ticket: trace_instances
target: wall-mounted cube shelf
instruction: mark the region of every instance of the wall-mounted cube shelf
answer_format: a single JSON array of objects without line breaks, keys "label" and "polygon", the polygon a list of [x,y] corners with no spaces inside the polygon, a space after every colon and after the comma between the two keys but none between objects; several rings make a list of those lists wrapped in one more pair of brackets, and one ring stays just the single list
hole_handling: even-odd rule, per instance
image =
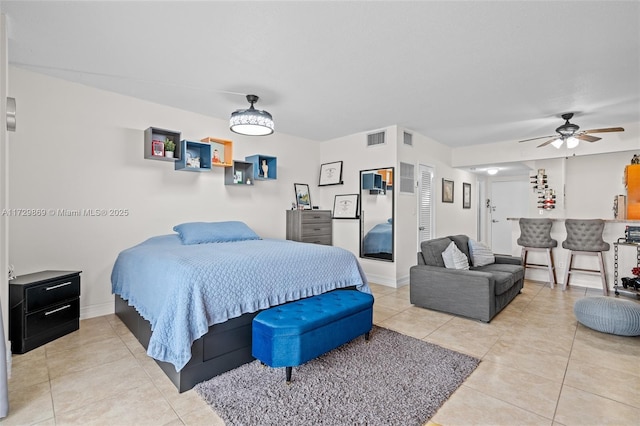
[{"label": "wall-mounted cube shelf", "polygon": [[[152,127],[148,127],[144,133],[144,158],[163,161],[175,161],[181,158],[180,144],[181,132]],[[174,153],[174,157],[165,157],[164,144],[167,140],[171,140],[176,146]],[[161,143],[163,146],[156,145],[156,149],[154,151],[154,143]]]},{"label": "wall-mounted cube shelf", "polygon": [[[245,161],[253,163],[253,168],[255,180],[273,180],[277,179],[277,158],[272,156],[262,155],[259,154],[245,157]],[[265,165],[267,173],[265,177]]]},{"label": "wall-mounted cube shelf", "polygon": [[180,151],[183,157],[175,162],[175,170],[192,171],[198,172],[211,170],[211,145],[206,143],[183,140],[180,143]]},{"label": "wall-mounted cube shelf", "polygon": [[369,190],[370,194],[380,194],[384,195],[386,192],[386,181],[383,180],[382,175],[375,173],[367,173],[362,175],[362,189]]},{"label": "wall-mounted cube shelf", "polygon": [[249,162],[241,161],[234,160],[232,167],[225,168],[225,185],[254,185],[254,174],[253,163]]},{"label": "wall-mounted cube shelf", "polygon": [[233,164],[233,155],[232,151],[233,143],[231,140],[227,140],[216,138],[211,137],[207,137],[200,140],[204,142],[211,144],[211,149],[212,155],[211,162],[212,166],[223,167],[231,167]]}]

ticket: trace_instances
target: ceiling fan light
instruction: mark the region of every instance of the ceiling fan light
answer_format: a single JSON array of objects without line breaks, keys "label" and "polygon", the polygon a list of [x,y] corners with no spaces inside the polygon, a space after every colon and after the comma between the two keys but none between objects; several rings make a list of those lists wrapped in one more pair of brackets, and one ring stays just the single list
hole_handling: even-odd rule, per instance
[{"label": "ceiling fan light", "polygon": [[562,146],[563,142],[563,140],[562,138],[558,138],[552,142],[550,143],[557,149],[558,149]]},{"label": "ceiling fan light", "polygon": [[250,108],[242,110],[237,110],[231,114],[230,121],[230,130],[236,133],[251,136],[263,136],[271,134],[274,132],[274,123],[271,114],[266,111],[256,110],[253,105],[258,100],[258,96],[254,95],[247,95],[247,99],[251,104]]},{"label": "ceiling fan light", "polygon": [[573,137],[569,137],[568,139],[567,137],[567,148],[572,149],[577,147],[579,143],[579,141],[577,138]]}]

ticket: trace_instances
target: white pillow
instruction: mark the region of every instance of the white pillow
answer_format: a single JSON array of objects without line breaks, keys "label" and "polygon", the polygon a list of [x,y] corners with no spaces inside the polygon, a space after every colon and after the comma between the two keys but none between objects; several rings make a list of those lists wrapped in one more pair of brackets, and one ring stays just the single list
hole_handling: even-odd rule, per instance
[{"label": "white pillow", "polygon": [[460,269],[469,270],[469,263],[466,255],[459,250],[453,241],[452,241],[447,248],[442,254],[442,257],[446,268],[453,269]]},{"label": "white pillow", "polygon": [[489,247],[482,243],[476,241],[470,238],[468,243],[471,260],[474,267],[478,267],[486,265],[495,263],[495,257],[493,253]]}]

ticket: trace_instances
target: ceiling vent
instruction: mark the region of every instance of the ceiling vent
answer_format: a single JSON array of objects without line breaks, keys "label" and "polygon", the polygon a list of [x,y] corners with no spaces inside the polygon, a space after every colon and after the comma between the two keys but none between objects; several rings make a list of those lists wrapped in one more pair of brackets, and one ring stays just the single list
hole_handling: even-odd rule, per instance
[{"label": "ceiling vent", "polygon": [[375,133],[367,135],[367,147],[375,146],[380,145],[384,145],[385,143],[385,131]]},{"label": "ceiling vent", "polygon": [[412,134],[405,131],[404,133],[403,140],[405,145],[413,146],[412,135]]}]

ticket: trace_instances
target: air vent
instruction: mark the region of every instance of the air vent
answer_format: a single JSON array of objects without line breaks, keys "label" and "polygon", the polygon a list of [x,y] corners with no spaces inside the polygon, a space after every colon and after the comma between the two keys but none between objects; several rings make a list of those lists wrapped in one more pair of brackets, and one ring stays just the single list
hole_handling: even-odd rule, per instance
[{"label": "air vent", "polygon": [[385,144],[385,131],[380,132],[367,135],[367,147],[376,146]]},{"label": "air vent", "polygon": [[400,193],[414,194],[414,165],[412,164],[400,162]]},{"label": "air vent", "polygon": [[405,145],[413,146],[412,135],[412,134],[405,131],[404,134],[403,140]]}]

